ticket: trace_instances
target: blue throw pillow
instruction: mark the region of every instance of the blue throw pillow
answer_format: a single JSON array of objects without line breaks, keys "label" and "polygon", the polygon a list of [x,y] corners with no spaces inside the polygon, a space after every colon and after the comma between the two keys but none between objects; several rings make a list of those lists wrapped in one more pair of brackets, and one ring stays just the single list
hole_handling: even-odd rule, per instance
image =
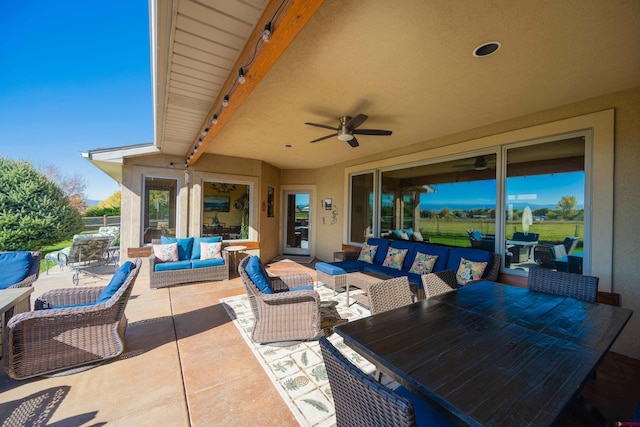
[{"label": "blue throw pillow", "polygon": [[28,275],[32,259],[31,253],[26,251],[18,251],[16,252],[12,252],[0,253],[0,273],[0,289],[5,289],[25,279]]},{"label": "blue throw pillow", "polygon": [[127,261],[115,272],[110,282],[104,289],[96,301],[96,305],[97,304],[108,301],[118,290],[126,280],[129,274],[135,267],[134,263]]},{"label": "blue throw pillow", "polygon": [[200,259],[201,253],[201,249],[200,244],[201,242],[206,243],[215,243],[223,241],[221,236],[215,236],[213,237],[195,237],[193,241],[193,246],[191,254],[191,259]]},{"label": "blue throw pillow", "polygon": [[245,269],[247,274],[251,280],[260,291],[265,294],[269,294],[273,293],[270,287],[270,281],[268,280],[268,276],[258,256],[251,256],[249,260]]},{"label": "blue throw pillow", "polygon": [[187,260],[191,259],[192,247],[193,247],[194,239],[193,237],[185,238],[176,238],[161,236],[161,244],[178,243],[178,257],[180,261]]}]

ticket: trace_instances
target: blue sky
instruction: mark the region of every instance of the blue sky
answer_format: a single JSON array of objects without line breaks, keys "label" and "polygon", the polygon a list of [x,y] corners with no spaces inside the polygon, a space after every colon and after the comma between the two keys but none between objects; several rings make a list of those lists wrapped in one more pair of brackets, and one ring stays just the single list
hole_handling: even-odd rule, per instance
[{"label": "blue sky", "polygon": [[61,1],[26,0],[0,2],[0,59],[0,155],[7,158],[31,161],[36,167],[51,164],[68,174],[79,173],[85,177],[87,198],[102,200],[120,188],[118,184],[82,157],[80,153],[88,150],[149,142],[153,140],[148,5],[146,1],[111,0],[107,2],[89,1]]}]

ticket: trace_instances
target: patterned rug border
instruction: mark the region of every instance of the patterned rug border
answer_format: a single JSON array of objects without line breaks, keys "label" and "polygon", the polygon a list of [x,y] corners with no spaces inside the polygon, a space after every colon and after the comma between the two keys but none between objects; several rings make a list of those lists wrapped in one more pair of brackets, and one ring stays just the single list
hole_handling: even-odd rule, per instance
[{"label": "patterned rug border", "polygon": [[[250,336],[253,324],[253,317],[246,294],[220,299],[223,306],[261,366],[301,426],[310,427],[324,427],[335,425],[335,412],[328,380],[317,341],[300,343],[287,347],[278,347],[253,343]],[[333,300],[338,302],[337,309],[342,317],[352,320],[368,316],[370,312],[354,302],[349,308],[345,307],[345,296],[343,292],[333,296],[333,291],[324,286],[315,286],[323,301]],[[361,356],[344,344],[341,337],[334,333],[328,338],[346,357],[368,374],[373,375],[376,368]],[[384,381],[392,388],[396,385],[383,375]]]}]

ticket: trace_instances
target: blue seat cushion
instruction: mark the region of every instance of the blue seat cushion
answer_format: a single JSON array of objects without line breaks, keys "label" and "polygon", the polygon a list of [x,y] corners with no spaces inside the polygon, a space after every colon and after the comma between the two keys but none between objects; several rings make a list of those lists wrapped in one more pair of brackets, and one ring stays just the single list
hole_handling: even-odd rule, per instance
[{"label": "blue seat cushion", "polygon": [[270,286],[270,282],[268,279],[268,275],[259,257],[257,256],[251,256],[246,265],[245,271],[251,280],[254,284],[262,293],[267,294],[272,294],[273,292]]},{"label": "blue seat cushion", "polygon": [[78,304],[69,305],[61,306],[44,306],[40,308],[36,308],[35,311],[39,310],[58,309],[71,308],[88,306],[92,306],[96,304],[97,303],[82,303]]},{"label": "blue seat cushion", "polygon": [[[464,258],[470,261],[477,262],[486,262],[489,267],[492,262],[492,253],[481,249],[452,247],[449,253],[449,257],[446,268],[457,272],[460,265],[461,258]],[[486,268],[483,274],[483,278],[489,273],[490,268]]]},{"label": "blue seat cushion", "polygon": [[129,261],[125,261],[116,271],[112,277],[110,281],[96,300],[96,304],[108,301],[118,290],[126,280],[130,273],[135,267],[135,264]]},{"label": "blue seat cushion", "polygon": [[24,280],[27,276],[32,262],[32,257],[30,252],[26,251],[18,251],[14,252],[0,253],[0,273],[0,289],[5,289]]},{"label": "blue seat cushion", "polygon": [[315,268],[317,270],[330,275],[338,275],[361,271],[367,266],[372,265],[364,261],[354,260],[350,260],[346,261],[342,261],[329,263],[321,262],[316,263]]},{"label": "blue seat cushion", "polygon": [[[177,243],[178,247],[178,255],[179,261],[187,260],[191,259],[191,255],[194,241],[194,237],[184,238],[176,238],[164,236],[161,236],[161,244]],[[199,244],[198,246],[198,252],[199,250]]]},{"label": "blue seat cushion", "polygon": [[389,245],[389,241],[385,239],[375,238],[369,238],[366,244],[378,246],[376,252],[374,259],[374,264],[379,264],[381,265],[386,257]]},{"label": "blue seat cushion", "polygon": [[224,265],[224,259],[222,258],[216,258],[212,259],[205,259],[207,260],[193,259],[191,260],[192,268],[199,268],[212,267],[217,266]]},{"label": "blue seat cushion", "polygon": [[300,286],[298,287],[290,288],[289,291],[297,291],[308,290],[312,290],[315,288],[312,286]]},{"label": "blue seat cushion", "polygon": [[400,386],[394,390],[395,393],[409,400],[412,404],[417,426],[455,426],[455,424],[444,415],[419,397],[412,393],[404,387]]},{"label": "blue seat cushion", "polygon": [[191,259],[200,259],[201,254],[201,250],[200,243],[215,243],[223,241],[221,236],[216,236],[214,237],[195,237],[193,241],[193,246],[191,252]]},{"label": "blue seat cushion", "polygon": [[[439,256],[436,262],[432,271],[437,272],[443,271],[447,269],[447,264],[449,256],[450,248],[446,246],[435,245],[427,243],[422,243],[420,244],[416,244],[416,251],[419,252],[435,256]],[[407,272],[411,268],[410,264]],[[459,258],[458,261],[459,264]]]},{"label": "blue seat cushion", "polygon": [[191,269],[192,265],[190,260],[185,260],[183,261],[168,262],[155,264],[154,271],[158,272],[159,271],[170,271],[184,269]]}]

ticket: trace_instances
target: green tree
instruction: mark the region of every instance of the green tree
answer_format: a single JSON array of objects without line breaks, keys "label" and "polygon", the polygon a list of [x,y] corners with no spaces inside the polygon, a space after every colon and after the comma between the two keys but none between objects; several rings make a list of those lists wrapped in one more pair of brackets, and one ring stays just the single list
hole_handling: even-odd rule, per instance
[{"label": "green tree", "polygon": [[37,250],[45,246],[69,239],[74,235],[82,231],[83,223],[80,214],[71,204],[58,185],[52,182],[42,173],[37,171],[28,161],[16,161],[0,157],[0,250]]},{"label": "green tree", "polygon": [[563,196],[556,206],[558,213],[557,211],[559,217],[565,219],[571,219],[575,214],[574,209],[577,204],[577,200],[575,196]]}]

